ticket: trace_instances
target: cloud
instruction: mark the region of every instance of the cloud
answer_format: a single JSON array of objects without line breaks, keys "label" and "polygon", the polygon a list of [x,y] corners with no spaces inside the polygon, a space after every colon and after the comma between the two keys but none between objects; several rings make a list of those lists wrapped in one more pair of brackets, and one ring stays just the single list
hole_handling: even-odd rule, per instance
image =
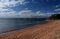
[{"label": "cloud", "polygon": [[58,8],[53,11],[59,12],[60,10],[60,8]]},{"label": "cloud", "polygon": [[32,10],[23,10],[19,12],[18,15],[18,16],[23,18],[23,17],[27,18],[25,17],[29,18],[34,17],[38,17],[39,15],[39,17],[43,15],[43,16],[45,15],[40,12],[41,11],[32,12]]},{"label": "cloud", "polygon": [[56,5],[55,8],[56,8],[60,7],[60,5]]},{"label": "cloud", "polygon": [[56,9],[54,10],[56,11],[60,11],[60,8]]},{"label": "cloud", "polygon": [[[33,12],[33,10],[28,10],[28,8],[24,9],[26,10],[22,10],[18,12],[17,12],[10,8],[8,7],[13,7],[19,5],[24,5],[28,3],[29,3],[29,1],[23,0],[0,0],[0,18],[26,18],[37,17],[46,16],[50,16],[48,14],[40,12],[40,11]],[[35,0],[31,0],[34,1],[37,3]]]},{"label": "cloud", "polygon": [[15,15],[17,15],[16,11],[15,11],[9,7],[14,7],[20,5],[24,5],[30,2],[26,1],[27,0],[0,0],[0,18],[3,17],[18,17]]},{"label": "cloud", "polygon": [[0,18],[11,18],[16,16],[15,12],[16,13],[17,12],[11,9],[1,9],[0,14]]},{"label": "cloud", "polygon": [[54,10],[55,12],[59,12],[60,10],[60,5],[57,5],[53,8],[56,8]]},{"label": "cloud", "polygon": [[28,3],[26,0],[16,0],[18,1],[14,0],[0,0],[0,7],[12,7],[17,5],[20,4],[20,5]]},{"label": "cloud", "polygon": [[11,10],[6,12],[1,12],[0,14],[0,18],[35,18],[40,17],[44,16],[42,17],[48,16],[48,14],[44,13],[39,12],[41,11],[32,12],[32,10],[22,10],[19,12],[13,11],[15,10]]},{"label": "cloud", "polygon": [[13,11],[13,9],[7,8],[0,8],[0,13],[3,12],[8,12]]}]

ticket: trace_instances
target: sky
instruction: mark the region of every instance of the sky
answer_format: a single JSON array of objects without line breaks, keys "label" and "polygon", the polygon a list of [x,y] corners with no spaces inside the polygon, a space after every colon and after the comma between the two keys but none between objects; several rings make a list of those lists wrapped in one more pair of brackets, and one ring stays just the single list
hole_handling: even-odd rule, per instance
[{"label": "sky", "polygon": [[44,17],[52,15],[50,14],[60,13],[60,0],[0,0],[0,18],[29,18],[34,17],[32,18],[39,17]]}]

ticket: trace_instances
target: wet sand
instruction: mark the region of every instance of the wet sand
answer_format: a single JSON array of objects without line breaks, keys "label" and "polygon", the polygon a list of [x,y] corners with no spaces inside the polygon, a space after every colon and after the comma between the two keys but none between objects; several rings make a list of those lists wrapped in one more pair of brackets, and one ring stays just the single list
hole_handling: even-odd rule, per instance
[{"label": "wet sand", "polygon": [[46,24],[38,25],[33,26],[35,27],[24,28],[26,29],[18,30],[14,31],[3,34],[0,35],[0,39],[60,39],[60,20],[55,20],[57,21],[50,21]]}]

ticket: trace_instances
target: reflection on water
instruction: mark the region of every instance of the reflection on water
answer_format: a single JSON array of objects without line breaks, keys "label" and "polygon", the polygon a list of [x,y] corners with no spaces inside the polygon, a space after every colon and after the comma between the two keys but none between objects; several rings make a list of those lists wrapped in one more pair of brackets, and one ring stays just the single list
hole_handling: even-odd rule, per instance
[{"label": "reflection on water", "polygon": [[45,21],[36,21],[28,20],[24,20],[17,18],[8,18],[10,19],[6,18],[2,19],[1,17],[0,22],[0,33],[1,33],[12,30],[18,29],[26,27],[30,27],[30,26],[38,24],[45,23]]}]

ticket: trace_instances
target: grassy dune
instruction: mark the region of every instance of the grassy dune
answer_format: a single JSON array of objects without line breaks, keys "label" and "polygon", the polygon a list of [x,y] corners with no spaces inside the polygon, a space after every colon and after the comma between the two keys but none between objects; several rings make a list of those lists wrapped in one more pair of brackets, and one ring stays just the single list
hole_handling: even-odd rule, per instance
[{"label": "grassy dune", "polygon": [[37,25],[34,27],[32,27],[20,30],[10,32],[3,34],[0,35],[0,39],[60,39],[60,20],[55,20],[57,21],[51,21],[46,24],[38,25]]}]

